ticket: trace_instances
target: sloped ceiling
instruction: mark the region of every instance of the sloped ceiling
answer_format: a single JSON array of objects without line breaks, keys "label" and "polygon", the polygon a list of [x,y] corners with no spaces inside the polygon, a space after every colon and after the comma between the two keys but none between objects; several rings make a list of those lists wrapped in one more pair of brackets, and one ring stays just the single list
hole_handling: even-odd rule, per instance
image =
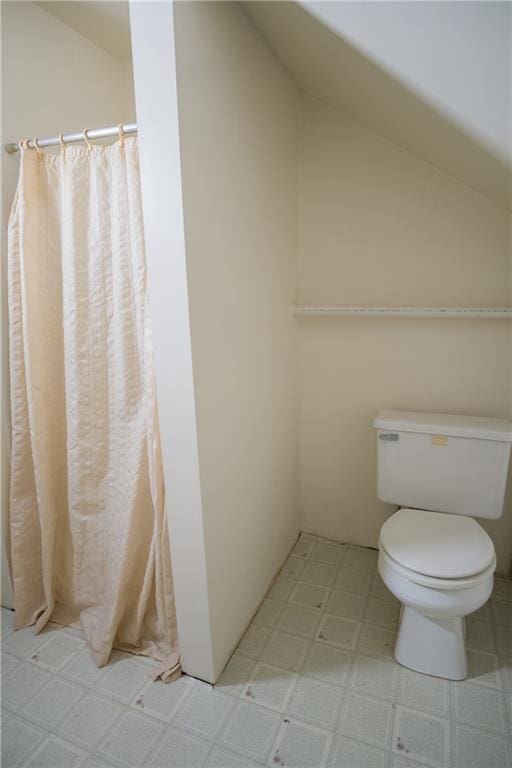
[{"label": "sloped ceiling", "polygon": [[[511,175],[510,152],[510,112],[510,47],[504,50],[503,66],[505,70],[498,84],[468,70],[462,79],[455,78],[463,63],[457,60],[457,51],[485,65],[486,50],[468,50],[463,39],[456,47],[450,39],[441,19],[435,20],[435,8],[446,3],[343,2],[334,3],[257,2],[243,2],[245,10],[303,90],[339,109],[349,116],[505,206],[511,207]],[[400,77],[396,53],[391,48],[393,37],[389,33],[390,28],[395,30],[394,40],[406,39],[404,61],[416,64],[415,56],[420,57],[424,73],[439,70],[435,41],[450,47],[438,79],[440,91],[443,79],[452,81],[452,87],[462,89],[467,104],[484,103],[490,92],[491,104],[502,121],[493,137],[489,131],[478,131],[478,110],[473,109],[474,124],[457,113],[457,104],[447,104],[446,89],[443,98],[437,98],[431,84],[431,92],[414,82],[414,65]],[[418,20],[419,41],[410,40],[410,30],[405,23],[400,6],[414,12],[414,6],[422,13],[434,12],[430,57],[424,18]],[[366,33],[366,48],[360,43],[369,27],[374,39]],[[445,4],[460,7],[485,4],[463,3]],[[506,31],[505,41],[510,41],[510,30]],[[491,35],[487,44],[495,44]],[[506,3],[489,4],[506,7]],[[349,31],[341,34],[342,27]],[[483,107],[480,113],[485,118]]]},{"label": "sloped ceiling", "polygon": [[129,5],[127,0],[56,0],[36,2],[43,9],[89,40],[121,61],[128,60],[131,56],[130,25],[129,16]]},{"label": "sloped ceiling", "polygon": [[[241,5],[303,90],[341,110],[350,117],[412,152],[503,205],[511,208],[511,94],[510,73],[512,4],[505,2],[370,2],[269,2],[252,0]],[[123,0],[56,0],[37,4],[118,59],[125,60],[131,56],[128,1]]]}]

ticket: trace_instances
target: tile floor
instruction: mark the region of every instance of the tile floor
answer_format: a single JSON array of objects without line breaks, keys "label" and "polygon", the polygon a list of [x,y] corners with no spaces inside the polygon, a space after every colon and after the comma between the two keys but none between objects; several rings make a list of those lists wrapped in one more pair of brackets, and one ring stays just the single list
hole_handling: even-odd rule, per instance
[{"label": "tile floor", "polygon": [[512,581],[497,580],[492,600],[467,621],[470,676],[459,684],[420,675],[400,667],[393,659],[393,646],[400,608],[376,574],[376,551],[339,545],[303,533],[215,688],[185,676],[171,685],[148,682],[149,661],[117,652],[108,667],[97,670],[78,631],[50,626],[38,637],[29,630],[12,633],[12,612],[2,611],[2,767],[95,768],[142,766],[153,768],[238,768],[254,766],[376,768],[512,768]]}]

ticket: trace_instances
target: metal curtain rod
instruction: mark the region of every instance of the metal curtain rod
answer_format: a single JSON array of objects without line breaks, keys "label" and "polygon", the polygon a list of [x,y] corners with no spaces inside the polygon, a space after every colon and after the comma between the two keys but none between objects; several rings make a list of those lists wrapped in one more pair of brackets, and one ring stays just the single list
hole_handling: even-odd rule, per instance
[{"label": "metal curtain rod", "polygon": [[[79,132],[64,134],[62,136],[62,140],[64,144],[77,143],[86,139],[96,139],[113,137],[119,135],[119,126],[110,126],[110,127],[95,129],[88,129]],[[33,138],[28,141],[27,146],[32,149],[49,147],[60,145],[60,138],[58,137],[42,138],[43,139],[36,138],[37,144],[37,148]],[[127,123],[121,125],[121,132],[128,135],[137,133],[137,123]],[[5,150],[12,155],[20,150],[20,142],[18,143],[9,143],[5,145]]]}]

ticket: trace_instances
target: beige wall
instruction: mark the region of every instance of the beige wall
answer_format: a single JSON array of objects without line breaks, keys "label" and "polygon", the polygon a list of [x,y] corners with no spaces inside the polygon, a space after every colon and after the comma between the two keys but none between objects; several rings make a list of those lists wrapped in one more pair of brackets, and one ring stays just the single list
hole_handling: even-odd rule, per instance
[{"label": "beige wall", "polygon": [[[203,680],[214,681],[213,658],[206,567],[206,556],[200,482],[193,375],[182,193],[173,4],[160,2],[132,2],[130,6],[130,23],[139,142],[141,186],[145,233],[149,298],[165,488],[165,502],[170,538],[174,594],[182,671]],[[151,57],[147,55],[147,41],[151,40]]]},{"label": "beige wall", "polygon": [[[126,122],[134,119],[133,93],[131,68],[128,63],[119,61],[31,2],[2,2],[2,143],[27,137],[55,135],[59,133]],[[6,235],[7,221],[14,194],[18,173],[19,155],[8,155],[2,151],[2,249],[3,253],[2,314],[2,546],[8,542],[7,521],[10,430],[6,272]],[[2,581],[2,605],[12,604],[8,587],[9,581],[5,577]]]},{"label": "beige wall", "polygon": [[[510,219],[507,211],[472,189],[314,99],[303,96],[300,109],[299,192],[299,275],[297,300],[299,304],[482,305],[508,305],[510,298]],[[510,331],[506,321],[451,320],[302,318],[298,320],[300,353],[300,491],[301,529],[345,541],[376,547],[380,527],[393,508],[376,500],[375,436],[370,424],[380,408],[389,408],[448,412],[510,417]],[[498,555],[498,569],[506,572],[512,551],[512,504],[508,505],[501,520],[485,525],[493,536]]]},{"label": "beige wall", "polygon": [[252,617],[298,533],[298,474],[295,324],[291,316],[296,273],[296,88],[237,3],[177,3],[175,17],[184,209],[192,333],[192,343],[207,570],[215,665],[218,674]]}]

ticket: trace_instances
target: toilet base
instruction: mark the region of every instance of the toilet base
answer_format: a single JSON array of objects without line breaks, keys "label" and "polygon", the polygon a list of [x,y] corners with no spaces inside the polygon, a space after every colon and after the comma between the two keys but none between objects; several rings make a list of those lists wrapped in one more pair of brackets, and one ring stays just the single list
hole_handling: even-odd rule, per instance
[{"label": "toilet base", "polygon": [[463,680],[467,675],[467,662],[464,632],[464,619],[460,617],[443,619],[437,619],[428,617],[407,606],[402,606],[400,626],[395,648],[395,658],[401,665],[422,673],[453,680]]}]

